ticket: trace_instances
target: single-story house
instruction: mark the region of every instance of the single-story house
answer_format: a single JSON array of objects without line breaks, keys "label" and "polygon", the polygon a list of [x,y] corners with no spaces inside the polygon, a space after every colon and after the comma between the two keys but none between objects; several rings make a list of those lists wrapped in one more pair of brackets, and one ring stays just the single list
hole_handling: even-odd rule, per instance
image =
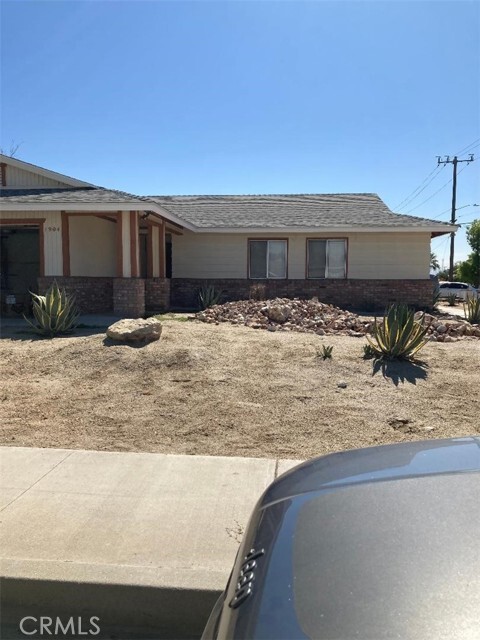
[{"label": "single-story house", "polygon": [[328,194],[201,196],[140,196],[104,188],[6,156],[1,156],[1,307],[26,304],[29,290],[44,291],[54,279],[74,293],[83,312],[137,316],[174,307],[196,307],[198,291],[206,282],[225,292],[226,299],[248,298],[254,285],[263,285],[266,296],[318,296],[320,300],[346,306],[384,305],[395,300],[419,306],[430,304],[433,290],[429,274],[430,238],[457,230],[456,225],[393,213],[375,193]]}]

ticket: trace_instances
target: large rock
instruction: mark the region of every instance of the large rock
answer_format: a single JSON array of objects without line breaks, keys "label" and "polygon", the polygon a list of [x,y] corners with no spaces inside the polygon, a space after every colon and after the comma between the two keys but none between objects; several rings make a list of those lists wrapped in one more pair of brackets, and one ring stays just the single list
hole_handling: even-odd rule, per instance
[{"label": "large rock", "polygon": [[157,319],[152,317],[147,319],[137,318],[139,319],[128,319],[120,320],[108,327],[107,332],[107,336],[113,340],[119,341],[136,342],[142,341],[145,342],[159,340],[162,330],[161,322]]},{"label": "large rock", "polygon": [[268,307],[266,313],[269,319],[274,322],[281,324],[283,324],[290,318],[291,312],[291,308],[286,305],[273,305]]}]

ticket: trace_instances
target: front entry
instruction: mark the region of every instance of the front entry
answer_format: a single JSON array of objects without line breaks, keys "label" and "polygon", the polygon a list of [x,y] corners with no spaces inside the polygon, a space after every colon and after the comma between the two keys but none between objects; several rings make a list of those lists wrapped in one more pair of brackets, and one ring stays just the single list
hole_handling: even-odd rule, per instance
[{"label": "front entry", "polygon": [[40,235],[38,227],[19,227],[1,226],[0,233],[1,276],[0,289],[1,310],[2,314],[14,315],[28,312],[31,298],[29,291],[37,292],[37,280],[40,275]]}]

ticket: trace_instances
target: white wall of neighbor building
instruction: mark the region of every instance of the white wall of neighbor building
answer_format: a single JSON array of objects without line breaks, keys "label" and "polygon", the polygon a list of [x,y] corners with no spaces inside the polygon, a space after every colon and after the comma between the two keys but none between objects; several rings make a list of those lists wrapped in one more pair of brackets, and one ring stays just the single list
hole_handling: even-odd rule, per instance
[{"label": "white wall of neighbor building", "polygon": [[[348,279],[423,279],[429,277],[430,248],[430,232],[391,232],[377,233],[364,232],[343,234],[271,234],[273,238],[288,239],[288,279],[304,279],[306,267],[306,238],[333,238],[344,237],[348,239]],[[248,238],[268,238],[267,234],[230,234],[204,233],[198,234],[185,230],[182,236],[173,236],[172,259],[174,278],[248,278]]]},{"label": "white wall of neighbor building", "polygon": [[49,188],[71,188],[71,186],[56,180],[45,177],[32,171],[27,171],[11,165],[7,163],[6,172],[6,188]]},{"label": "white wall of neighbor building", "polygon": [[61,212],[11,211],[1,211],[0,218],[3,220],[11,220],[14,225],[15,220],[30,219],[46,219],[43,225],[44,231],[44,245],[45,275],[62,275],[63,267],[62,247],[61,224]]},{"label": "white wall of neighbor building", "polygon": [[116,223],[90,215],[71,215],[69,219],[70,261],[70,276],[99,277],[115,277],[116,273]]}]

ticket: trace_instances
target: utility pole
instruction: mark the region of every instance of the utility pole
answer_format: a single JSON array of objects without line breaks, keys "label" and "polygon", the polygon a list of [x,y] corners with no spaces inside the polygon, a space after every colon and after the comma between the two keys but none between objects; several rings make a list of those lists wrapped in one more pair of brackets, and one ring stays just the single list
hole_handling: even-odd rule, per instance
[{"label": "utility pole", "polygon": [[[457,167],[458,163],[466,162],[468,163],[473,162],[475,158],[473,154],[469,154],[469,158],[459,160],[456,155],[452,160],[448,155],[445,160],[441,160],[440,156],[437,157],[437,165],[443,164],[441,165],[452,164],[453,166],[453,176],[452,197],[451,220],[452,225],[456,223],[456,201],[457,179]],[[454,250],[455,232],[450,233],[450,251],[449,274],[449,280],[452,281],[454,276]]]}]

